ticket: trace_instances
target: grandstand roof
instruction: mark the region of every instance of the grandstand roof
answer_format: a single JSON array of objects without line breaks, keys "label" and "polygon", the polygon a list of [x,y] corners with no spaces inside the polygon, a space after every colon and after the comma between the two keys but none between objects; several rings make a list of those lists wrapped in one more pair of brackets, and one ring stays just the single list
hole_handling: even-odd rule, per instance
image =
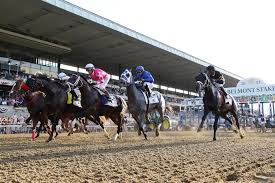
[{"label": "grandstand roof", "polygon": [[[111,73],[117,75],[120,69],[134,67],[138,65],[142,65],[152,72],[158,84],[159,80],[164,85],[186,90],[194,91],[194,76],[200,71],[204,70],[208,63],[181,51],[134,31],[63,0],[44,0],[40,1],[34,0],[23,1],[13,0],[2,0],[0,3],[0,41],[11,43],[26,49],[35,51],[38,53],[61,55],[61,63],[82,67],[89,62],[93,62],[96,66],[101,67]],[[224,74],[227,81],[227,86],[235,86],[241,77],[225,70],[218,68]]]}]

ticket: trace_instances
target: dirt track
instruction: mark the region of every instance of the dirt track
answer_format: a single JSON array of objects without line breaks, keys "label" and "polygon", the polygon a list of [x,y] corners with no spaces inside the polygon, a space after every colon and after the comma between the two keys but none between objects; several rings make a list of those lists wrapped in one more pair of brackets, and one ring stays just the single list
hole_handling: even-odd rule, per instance
[{"label": "dirt track", "polygon": [[[101,133],[91,134],[87,135],[83,134],[75,134],[68,138],[65,133],[61,134],[54,142],[49,143],[45,143],[46,135],[44,135],[35,142],[30,142],[30,134],[26,135],[0,135],[0,182],[72,182],[76,183],[81,182],[218,182],[235,181],[240,182],[274,181],[275,168],[271,168],[275,162],[275,134],[260,134],[252,133],[246,134],[246,138],[242,140],[236,135],[232,133],[219,132],[217,141],[212,143],[212,132],[203,132],[199,134],[192,132],[162,132],[160,138],[154,138],[153,134],[149,134],[151,140],[145,141],[135,133],[124,133],[124,139],[114,143],[106,140]],[[266,181],[264,176],[269,177]]]}]

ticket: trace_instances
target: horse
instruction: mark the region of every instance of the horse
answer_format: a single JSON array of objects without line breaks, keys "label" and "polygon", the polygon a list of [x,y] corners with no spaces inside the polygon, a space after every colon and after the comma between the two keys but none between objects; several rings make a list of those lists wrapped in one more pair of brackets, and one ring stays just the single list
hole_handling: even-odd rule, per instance
[{"label": "horse", "polygon": [[[132,115],[136,122],[137,122],[139,130],[139,135],[143,133],[145,139],[147,140],[147,135],[145,132],[145,126],[146,122],[149,123],[148,114],[149,113],[156,110],[159,113],[161,122],[163,121],[165,112],[168,107],[166,107],[165,100],[161,93],[160,93],[156,91],[153,92],[157,95],[158,101],[158,102],[152,104],[148,102],[149,103],[147,103],[142,91],[136,85],[133,78],[132,73],[130,70],[127,69],[121,74],[120,79],[120,83],[125,86],[126,86],[126,91],[128,98],[128,105],[129,111]],[[156,124],[155,133],[156,136],[159,136],[159,131],[161,124],[161,123]]]},{"label": "horse", "polygon": [[102,97],[99,92],[100,92],[96,87],[90,84],[85,77],[76,75],[77,74],[73,74],[67,81],[72,88],[78,87],[81,93],[82,99],[86,99],[85,100],[81,100],[81,104],[83,108],[83,110],[74,117],[76,118],[81,117],[83,116],[89,119],[90,115],[94,119],[90,121],[92,121],[101,126],[101,127],[104,131],[108,139],[110,139],[109,135],[104,127],[103,123],[100,119],[100,116],[104,116],[107,119],[111,118],[110,119],[118,126],[117,129],[117,133],[114,135],[113,140],[116,140],[119,135],[122,131],[122,127],[124,123],[123,119],[125,115],[125,113],[127,109],[127,104],[125,100],[121,97],[119,96],[115,96],[117,101],[119,102],[117,107],[115,107],[107,105],[103,105],[101,99],[102,101]]},{"label": "horse", "polygon": [[[44,114],[45,114],[44,119],[47,115],[47,119],[45,119],[40,123],[47,123],[49,118],[51,120],[52,124],[52,129],[50,133],[50,135],[47,141],[48,142],[50,142],[53,138],[53,133],[56,132],[56,137],[58,134],[56,131],[56,127],[58,124],[59,119],[61,119],[61,116],[65,110],[67,106],[67,91],[68,87],[61,84],[57,81],[52,80],[43,75],[37,75],[39,76],[34,76],[26,80],[26,84],[29,88],[30,93],[39,91],[44,93],[44,100],[37,103],[34,108],[40,107]],[[22,85],[22,81],[21,84],[15,84],[11,92],[12,95],[15,91],[19,91],[19,90]],[[32,119],[34,124],[32,125],[36,125],[35,124],[36,119]],[[37,115],[41,114],[41,111],[36,114]],[[20,87],[17,86],[19,85]]]},{"label": "horse", "polygon": [[[45,98],[45,94],[43,92],[39,91],[35,91],[33,92],[29,91],[25,91],[25,93],[24,94],[20,93],[22,91],[21,88],[23,84],[23,80],[17,80],[13,86],[9,94],[10,97],[14,97],[19,95],[23,95],[23,97],[26,102],[26,106],[28,111],[30,115],[26,120],[25,123],[28,124],[32,119],[32,138],[33,142],[39,136],[42,129],[42,125],[46,129],[49,134],[50,132],[50,128],[48,124],[48,117],[46,111],[44,110],[46,106]],[[31,91],[32,90],[34,90],[35,84],[29,81]],[[36,127],[39,121],[41,122],[38,130],[36,134]]]},{"label": "horse", "polygon": [[[228,94],[230,98],[230,102],[229,103],[225,103],[225,97],[222,91],[217,87],[213,84],[213,82],[206,73],[200,73],[195,77],[196,83],[196,90],[199,94],[200,97],[202,94],[202,90],[205,93],[203,97],[204,108],[204,112],[201,123],[200,124],[197,131],[200,132],[203,127],[204,122],[209,112],[213,112],[215,116],[214,127],[214,134],[213,141],[217,140],[216,139],[216,133],[218,126],[218,121],[219,117],[221,117],[230,122],[231,126],[234,123],[231,121],[234,120],[238,129],[239,130],[234,130],[235,133],[239,133],[240,137],[243,138],[244,136],[241,132],[237,114],[238,108],[237,109],[237,104],[235,100],[232,96]],[[226,115],[232,114],[232,120]]]}]

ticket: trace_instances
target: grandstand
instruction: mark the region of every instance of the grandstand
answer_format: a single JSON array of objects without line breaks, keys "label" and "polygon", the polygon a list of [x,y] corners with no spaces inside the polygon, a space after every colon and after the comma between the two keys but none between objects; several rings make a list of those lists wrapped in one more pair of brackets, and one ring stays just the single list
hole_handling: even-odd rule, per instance
[{"label": "grandstand", "polygon": [[[39,1],[35,0],[22,1],[12,0],[2,0],[0,8],[0,62],[1,66],[0,93],[1,97],[5,98],[16,78],[26,78],[29,74],[33,74],[40,71],[50,76],[54,77],[62,70],[68,73],[73,72],[85,73],[83,66],[87,63],[92,61],[97,66],[102,68],[112,74],[112,79],[108,89],[117,92],[116,87],[118,76],[125,68],[131,68],[139,65],[143,65],[154,74],[156,82],[156,89],[164,93],[167,101],[172,105],[179,109],[181,105],[183,97],[196,96],[194,92],[194,75],[198,72],[203,70],[209,63],[139,33],[63,0],[43,0]],[[227,81],[227,87],[235,86],[241,77],[225,70],[221,68],[216,68],[224,74]]]}]

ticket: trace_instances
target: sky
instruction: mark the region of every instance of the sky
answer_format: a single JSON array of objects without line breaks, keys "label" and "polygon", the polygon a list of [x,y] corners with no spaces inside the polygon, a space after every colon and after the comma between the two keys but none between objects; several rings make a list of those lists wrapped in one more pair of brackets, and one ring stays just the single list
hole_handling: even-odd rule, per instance
[{"label": "sky", "polygon": [[273,74],[275,69],[275,13],[274,9],[275,5],[275,1],[271,0],[170,0],[107,0],[66,0],[90,11],[120,24],[178,49],[245,78],[250,77],[257,77],[262,79],[268,84],[275,84],[275,74]]}]

